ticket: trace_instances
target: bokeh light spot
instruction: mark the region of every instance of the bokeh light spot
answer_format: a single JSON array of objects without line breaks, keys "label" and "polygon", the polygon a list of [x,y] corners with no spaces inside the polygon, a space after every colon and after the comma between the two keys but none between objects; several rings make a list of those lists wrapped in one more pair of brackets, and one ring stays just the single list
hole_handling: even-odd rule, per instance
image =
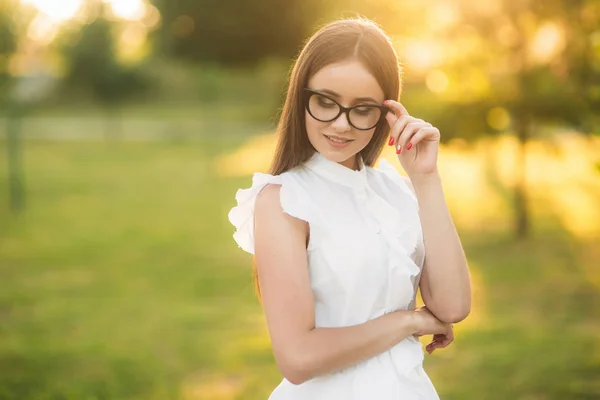
[{"label": "bokeh light spot", "polygon": [[449,80],[447,76],[443,71],[439,70],[433,70],[427,74],[426,79],[426,84],[429,90],[435,93],[439,93],[444,92],[447,88],[449,84]]},{"label": "bokeh light spot", "polygon": [[487,121],[488,125],[494,129],[499,130],[504,130],[508,128],[511,120],[508,112],[505,108],[501,107],[495,107],[490,109],[487,115]]}]

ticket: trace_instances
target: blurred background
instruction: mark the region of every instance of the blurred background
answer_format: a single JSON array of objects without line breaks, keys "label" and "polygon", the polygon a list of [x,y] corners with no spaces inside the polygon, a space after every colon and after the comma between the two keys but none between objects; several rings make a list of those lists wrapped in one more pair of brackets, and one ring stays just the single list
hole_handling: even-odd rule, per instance
[{"label": "blurred background", "polygon": [[[472,316],[456,326],[456,342],[426,358],[425,367],[443,399],[600,399],[600,2],[595,0],[451,0],[263,0],[247,1],[177,0],[0,0],[0,399],[265,399],[281,379],[273,359],[267,329],[253,290],[250,256],[236,247],[227,217],[237,189],[250,186],[253,171],[266,171],[274,146],[273,132],[292,62],[305,40],[321,25],[339,17],[365,16],[378,22],[391,36],[404,67],[403,102],[411,113],[440,127],[443,140],[439,163],[447,199],[469,259],[474,287]],[[388,148],[382,155],[401,167]]]}]

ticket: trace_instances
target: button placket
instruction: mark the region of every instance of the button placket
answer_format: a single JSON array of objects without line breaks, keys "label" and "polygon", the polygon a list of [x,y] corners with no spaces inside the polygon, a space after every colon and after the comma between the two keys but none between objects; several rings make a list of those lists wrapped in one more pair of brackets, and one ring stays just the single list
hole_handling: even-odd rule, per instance
[{"label": "button placket", "polygon": [[372,204],[369,203],[369,196],[373,195],[372,191],[368,187],[364,187],[357,190],[357,197],[361,207],[363,207],[364,211],[364,216],[366,223],[369,227],[375,234],[380,235],[381,233],[381,228],[379,222],[371,210]]},{"label": "button placket", "polygon": [[365,204],[368,198],[367,191],[368,190],[364,187],[360,187],[355,189],[355,193],[358,200],[361,205]]}]

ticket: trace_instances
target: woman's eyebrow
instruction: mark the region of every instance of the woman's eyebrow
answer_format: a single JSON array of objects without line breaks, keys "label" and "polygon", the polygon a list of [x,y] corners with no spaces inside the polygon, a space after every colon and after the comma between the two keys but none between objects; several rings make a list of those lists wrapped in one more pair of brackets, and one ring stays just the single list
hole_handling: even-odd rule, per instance
[{"label": "woman's eyebrow", "polygon": [[[356,102],[369,102],[378,103],[378,101],[373,98],[369,97],[360,97],[353,100]],[[321,92],[329,94],[335,97],[340,98],[341,96],[337,93],[331,90],[327,89],[317,89]]]}]

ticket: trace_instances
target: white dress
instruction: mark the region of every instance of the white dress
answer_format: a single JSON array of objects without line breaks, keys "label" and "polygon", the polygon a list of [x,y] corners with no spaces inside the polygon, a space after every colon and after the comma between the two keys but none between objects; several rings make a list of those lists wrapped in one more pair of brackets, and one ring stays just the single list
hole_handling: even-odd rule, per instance
[{"label": "white dress", "polygon": [[[281,185],[280,200],[283,210],[290,215],[309,222],[310,239],[307,249],[310,280],[315,302],[315,327],[340,327],[359,324],[396,310],[415,309],[415,299],[424,259],[424,247],[417,200],[407,183],[408,178],[402,176],[386,160],[381,159],[379,169],[363,166],[357,172],[330,160],[317,152],[302,166],[276,176],[255,172],[251,188],[237,191],[236,197],[238,205],[229,212],[229,219],[236,228],[234,239],[243,250],[254,254],[254,203],[259,192],[269,183]],[[297,386],[284,378],[271,394],[268,400],[435,400],[439,398],[422,364],[424,356],[422,345],[415,337],[411,336],[381,354],[341,371],[316,377]]]}]

